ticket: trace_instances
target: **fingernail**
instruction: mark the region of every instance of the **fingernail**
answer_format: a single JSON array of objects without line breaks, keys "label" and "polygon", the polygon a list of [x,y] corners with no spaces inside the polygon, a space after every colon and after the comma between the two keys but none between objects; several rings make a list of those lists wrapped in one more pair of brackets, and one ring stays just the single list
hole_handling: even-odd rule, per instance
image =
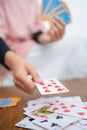
[{"label": "fingernail", "polygon": [[26,76],[30,79],[32,79],[32,76],[30,75]]}]

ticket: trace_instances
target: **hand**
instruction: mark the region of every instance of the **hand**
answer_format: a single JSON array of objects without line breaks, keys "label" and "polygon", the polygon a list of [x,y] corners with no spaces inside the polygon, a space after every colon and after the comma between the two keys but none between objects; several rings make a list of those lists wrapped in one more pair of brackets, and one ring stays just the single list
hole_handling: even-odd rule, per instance
[{"label": "hand", "polygon": [[[5,55],[5,64],[12,70],[13,74],[13,78],[15,86],[19,88],[28,93],[32,93],[34,91],[35,87],[35,85],[33,81],[38,82],[40,82],[40,77],[33,66],[28,62],[23,59],[11,51],[8,51]],[[32,79],[31,79],[28,77],[29,73],[32,77]]]},{"label": "hand", "polygon": [[38,39],[40,43],[48,43],[56,41],[60,39],[61,39],[64,34],[65,30],[65,24],[61,19],[57,18],[56,19],[51,21],[51,26],[49,30],[49,31],[46,32],[39,36],[39,39]]}]

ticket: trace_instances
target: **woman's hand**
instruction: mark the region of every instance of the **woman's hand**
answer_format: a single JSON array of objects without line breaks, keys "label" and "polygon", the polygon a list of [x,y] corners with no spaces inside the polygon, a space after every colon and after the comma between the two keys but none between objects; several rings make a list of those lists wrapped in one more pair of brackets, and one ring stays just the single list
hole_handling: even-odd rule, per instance
[{"label": "woman's hand", "polygon": [[[13,78],[15,86],[19,88],[28,93],[32,93],[34,91],[35,87],[34,81],[35,82],[40,82],[40,78],[39,74],[38,74],[33,66],[28,62],[17,55],[11,51],[8,51],[5,55],[5,64],[12,70],[13,74]],[[28,75],[31,75],[32,77],[32,79],[29,78]]]},{"label": "woman's hand", "polygon": [[62,38],[64,34],[65,30],[65,24],[61,19],[57,18],[54,20],[52,20],[50,24],[51,24],[51,26],[49,30],[49,31],[46,32],[39,36],[38,42],[39,41],[41,43],[48,43],[56,41]]}]

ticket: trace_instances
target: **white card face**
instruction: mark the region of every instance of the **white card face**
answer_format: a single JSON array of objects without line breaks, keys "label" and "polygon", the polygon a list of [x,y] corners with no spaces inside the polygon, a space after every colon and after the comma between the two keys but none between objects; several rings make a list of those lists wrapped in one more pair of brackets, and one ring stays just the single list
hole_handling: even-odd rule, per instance
[{"label": "white card face", "polygon": [[43,130],[43,129],[39,127],[34,124],[33,125],[33,120],[35,119],[27,117],[25,118],[16,124],[15,125],[15,126],[23,128],[31,129],[36,130]]},{"label": "white card face", "polygon": [[46,79],[42,81],[44,82],[42,83],[38,84],[40,83],[35,83],[38,89],[42,95],[51,94],[56,94],[60,93],[69,92],[69,90],[61,83],[59,83],[61,82],[56,79]]},{"label": "white card face", "polygon": [[50,130],[60,130],[67,126],[67,125],[71,125],[69,124],[77,121],[78,121],[78,118],[76,118],[64,115],[60,114],[56,114],[56,115],[50,118],[51,119],[42,120],[44,121],[40,121],[36,120],[32,122],[36,124],[37,124],[37,125],[42,127],[43,128]]}]

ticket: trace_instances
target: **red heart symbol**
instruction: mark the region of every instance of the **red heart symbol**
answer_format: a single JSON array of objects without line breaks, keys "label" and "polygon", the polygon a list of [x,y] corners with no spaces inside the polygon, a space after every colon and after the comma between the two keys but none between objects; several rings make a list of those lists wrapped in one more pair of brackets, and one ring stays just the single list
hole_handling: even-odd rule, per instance
[{"label": "red heart symbol", "polygon": [[83,108],[87,110],[87,106],[83,107]]},{"label": "red heart symbol", "polygon": [[53,82],[53,80],[49,80],[52,82]]},{"label": "red heart symbol", "polygon": [[56,84],[56,82],[52,82],[52,84]]},{"label": "red heart symbol", "polygon": [[44,86],[43,89],[47,89],[48,88]]},{"label": "red heart symbol", "polygon": [[49,84],[48,84],[49,87],[53,85]]},{"label": "red heart symbol", "polygon": [[51,106],[55,104],[51,103],[49,103],[50,106],[51,104]]},{"label": "red heart symbol", "polygon": [[45,90],[45,92],[52,92],[49,90]]},{"label": "red heart symbol", "polygon": [[60,105],[66,105],[64,103],[60,103]]},{"label": "red heart symbol", "polygon": [[82,116],[86,113],[83,112],[79,112],[77,113]]},{"label": "red heart symbol", "polygon": [[59,100],[54,101],[57,102],[59,102]]},{"label": "red heart symbol", "polygon": [[63,89],[59,88],[58,91],[63,91]]},{"label": "red heart symbol", "polygon": [[39,116],[42,118],[47,118],[47,116],[43,114],[44,115]]},{"label": "red heart symbol", "polygon": [[67,108],[67,106],[63,106],[60,108]]},{"label": "red heart symbol", "polygon": [[39,84],[44,85],[44,83],[42,82]]},{"label": "red heart symbol", "polygon": [[59,88],[61,86],[55,86],[55,88]]},{"label": "red heart symbol", "polygon": [[59,109],[55,107],[54,109],[53,107],[53,111],[59,110]]},{"label": "red heart symbol", "polygon": [[65,110],[63,111],[65,112],[69,112],[71,111],[67,109]]},{"label": "red heart symbol", "polygon": [[76,107],[76,105],[72,104],[71,103],[70,107]]}]

